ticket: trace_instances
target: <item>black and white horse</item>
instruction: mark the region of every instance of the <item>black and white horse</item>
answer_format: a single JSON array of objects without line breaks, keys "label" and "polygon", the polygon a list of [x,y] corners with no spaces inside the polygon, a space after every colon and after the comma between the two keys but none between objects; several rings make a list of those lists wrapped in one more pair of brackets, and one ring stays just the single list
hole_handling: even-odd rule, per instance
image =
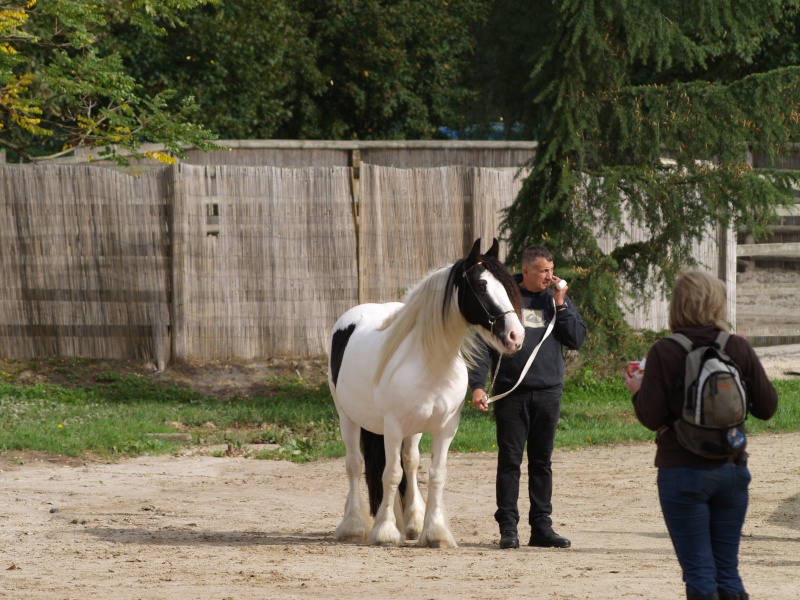
[{"label": "black and white horse", "polygon": [[[497,239],[485,255],[480,254],[480,238],[467,257],[428,274],[409,291],[404,303],[362,304],[347,311],[333,326],[329,360],[329,383],[339,416],[341,432],[346,449],[346,469],[349,485],[344,516],[334,535],[339,541],[365,541],[378,545],[393,545],[419,538],[419,545],[433,547],[456,547],[443,505],[447,452],[457,430],[467,388],[467,364],[476,338],[469,334],[470,327],[501,353],[513,353],[521,348],[525,332],[519,318],[519,287],[499,260]],[[419,442],[423,433],[432,434],[432,451],[426,504],[418,490]],[[362,500],[359,483],[365,463],[371,511]],[[364,457],[358,443],[364,442]]]}]

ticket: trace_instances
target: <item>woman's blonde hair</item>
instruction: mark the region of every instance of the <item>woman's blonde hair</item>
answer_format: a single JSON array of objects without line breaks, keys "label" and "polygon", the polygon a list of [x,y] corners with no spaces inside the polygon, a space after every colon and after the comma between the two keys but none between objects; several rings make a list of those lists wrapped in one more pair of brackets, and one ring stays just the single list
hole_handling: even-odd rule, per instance
[{"label": "woman's blonde hair", "polygon": [[677,278],[673,289],[669,307],[669,327],[671,331],[688,328],[712,325],[723,331],[728,331],[727,316],[727,299],[725,286],[720,279],[707,272],[691,270],[682,272]]}]

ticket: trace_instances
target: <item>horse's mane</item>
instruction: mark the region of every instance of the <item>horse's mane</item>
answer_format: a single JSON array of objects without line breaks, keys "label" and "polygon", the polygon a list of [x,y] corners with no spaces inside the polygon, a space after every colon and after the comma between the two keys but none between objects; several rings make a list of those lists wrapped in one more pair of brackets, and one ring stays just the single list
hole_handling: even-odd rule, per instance
[{"label": "horse's mane", "polygon": [[[420,334],[418,343],[426,364],[434,372],[445,374],[449,371],[453,357],[446,349],[460,350],[462,356],[468,365],[473,366],[481,340],[473,332],[466,336],[468,325],[459,311],[457,299],[452,296],[457,288],[457,279],[464,274],[466,259],[462,259],[452,264],[431,272],[406,294],[403,307],[385,320],[380,329],[389,331],[382,347],[375,376],[376,382],[380,379],[390,359],[415,327],[419,327]],[[521,298],[517,282],[502,263],[494,257],[482,255],[480,262],[503,286],[518,316],[520,315]]]},{"label": "horse's mane", "polygon": [[389,361],[395,354],[402,343],[416,327],[419,333],[417,350],[421,352],[425,363],[434,372],[440,372],[443,376],[450,371],[453,356],[446,349],[459,349],[465,340],[466,322],[460,314],[457,302],[452,301],[452,276],[453,264],[431,272],[410,290],[404,299],[405,304],[382,324],[380,330],[387,330],[387,337],[382,346],[375,376],[376,382],[380,379]]}]

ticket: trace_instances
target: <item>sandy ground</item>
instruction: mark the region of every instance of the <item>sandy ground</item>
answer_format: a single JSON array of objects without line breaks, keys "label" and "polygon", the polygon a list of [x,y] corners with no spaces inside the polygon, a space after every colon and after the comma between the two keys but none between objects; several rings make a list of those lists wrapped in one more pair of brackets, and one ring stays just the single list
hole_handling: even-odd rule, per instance
[{"label": "sandy ground", "polygon": [[[394,549],[336,543],[331,536],[342,515],[347,485],[343,459],[301,465],[241,458],[218,458],[193,454],[177,457],[142,458],[111,464],[50,462],[30,453],[17,462],[7,455],[0,468],[0,598],[61,600],[112,599],[224,600],[317,598],[500,599],[509,598],[609,600],[623,598],[674,599],[684,597],[680,572],[658,508],[652,443],[555,452],[555,529],[574,541],[569,550],[528,548],[500,551],[494,517],[494,454],[450,454],[445,498],[459,549],[427,550],[408,544]],[[752,599],[797,600],[800,590],[800,434],[751,436],[751,501],[740,554],[741,570]],[[254,366],[223,365],[203,380],[208,369],[174,369],[174,380],[206,385],[209,393],[263,394],[263,373]],[[771,318],[796,314],[795,294],[776,287],[785,283],[768,273],[759,272],[743,281],[742,313],[757,318],[768,304]],[[800,345],[757,348],[771,378],[800,377]],[[278,364],[304,376],[324,373],[324,364]],[[424,493],[428,462],[424,456],[420,474]],[[774,296],[764,303],[763,286],[771,287]],[[522,500],[520,513],[527,514],[527,500]]]},{"label": "sandy ground", "polygon": [[[346,489],[343,459],[300,465],[284,462],[202,456],[140,458],[116,464],[65,465],[34,461],[0,472],[0,599],[262,599],[383,597],[417,599],[487,599],[521,597],[556,599],[683,598],[680,572],[658,509],[652,444],[555,452],[555,529],[573,539],[569,550],[527,548],[499,550],[493,517],[494,454],[451,454],[445,498],[459,549],[427,550],[411,544],[392,549],[334,542],[332,534],[341,517]],[[751,502],[741,549],[741,571],[753,599],[795,600],[800,594],[800,434],[754,436],[751,440]],[[426,480],[427,458],[423,459],[421,479]]]}]

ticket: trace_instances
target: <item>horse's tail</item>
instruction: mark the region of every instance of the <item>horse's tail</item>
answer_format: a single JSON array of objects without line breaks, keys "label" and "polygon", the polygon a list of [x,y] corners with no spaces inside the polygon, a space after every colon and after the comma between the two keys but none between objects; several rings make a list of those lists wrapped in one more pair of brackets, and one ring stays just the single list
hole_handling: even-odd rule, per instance
[{"label": "horse's tail", "polygon": [[[365,476],[367,485],[370,509],[370,513],[374,518],[383,499],[383,484],[382,479],[386,464],[384,441],[384,436],[374,433],[362,428],[361,433],[362,446],[365,468]],[[398,491],[402,501],[407,483],[404,471]]]}]

